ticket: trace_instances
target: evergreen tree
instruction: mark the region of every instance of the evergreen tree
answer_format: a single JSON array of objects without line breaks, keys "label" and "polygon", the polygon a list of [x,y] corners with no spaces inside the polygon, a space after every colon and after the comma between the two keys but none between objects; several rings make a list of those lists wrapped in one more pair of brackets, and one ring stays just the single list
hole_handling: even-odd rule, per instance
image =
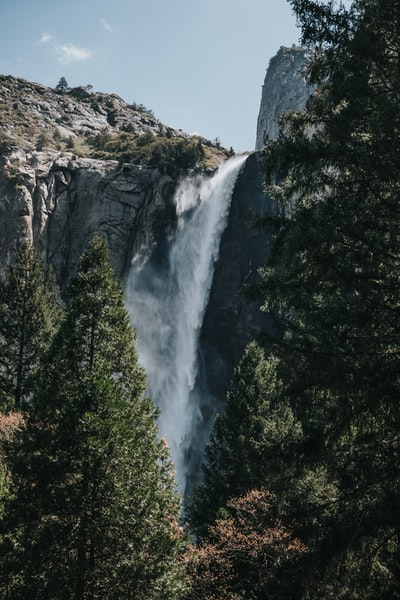
[{"label": "evergreen tree", "polygon": [[13,496],[8,503],[2,526],[1,565],[2,598],[59,599],[146,599],[179,598],[183,587],[179,557],[183,546],[182,535],[177,524],[179,508],[167,447],[158,439],[156,423],[157,412],[152,402],[144,397],[145,377],[137,359],[133,334],[124,305],[122,286],[114,277],[108,260],[106,244],[96,235],[82,260],[79,274],[70,287],[70,302],[65,319],[41,367],[41,377],[26,419],[25,426],[9,446],[7,456],[12,479]]},{"label": "evergreen tree", "polygon": [[15,264],[7,267],[5,278],[0,283],[0,358],[2,366],[0,373],[0,402],[2,411],[14,408],[19,409],[32,393],[33,377],[42,355],[48,347],[57,327],[60,316],[60,301],[58,289],[50,270],[45,268],[39,256],[31,244],[24,243],[16,256]]},{"label": "evergreen tree", "polygon": [[[190,515],[190,524],[200,537],[206,534],[208,526],[214,522],[217,516],[224,513],[229,498],[240,496],[254,488],[263,485],[276,490],[284,485],[285,480],[290,479],[289,458],[292,454],[291,448],[301,437],[301,431],[293,416],[291,409],[282,399],[282,385],[277,371],[278,363],[272,356],[267,360],[261,347],[254,342],[248,345],[240,363],[235,370],[227,397],[224,412],[217,417],[206,448],[202,482],[196,489],[189,511]],[[281,468],[284,464],[286,472]]]},{"label": "evergreen tree", "polygon": [[301,538],[314,550],[303,596],[317,598],[398,598],[400,593],[398,504],[400,500],[399,443],[400,414],[398,401],[399,385],[400,238],[399,234],[400,94],[400,1],[356,0],[346,9],[343,3],[296,0],[290,2],[303,30],[303,43],[313,45],[315,54],[309,70],[311,82],[319,85],[305,112],[289,114],[282,122],[280,137],[266,146],[266,172],[270,193],[282,204],[281,218],[270,223],[275,233],[275,248],[263,272],[266,307],[276,309],[285,335],[274,346],[285,385],[285,395],[302,425],[304,440],[299,452],[303,465],[301,475],[286,494],[303,529]]},{"label": "evergreen tree", "polygon": [[67,81],[65,77],[61,77],[55,89],[58,93],[63,94],[67,92],[70,89]]}]

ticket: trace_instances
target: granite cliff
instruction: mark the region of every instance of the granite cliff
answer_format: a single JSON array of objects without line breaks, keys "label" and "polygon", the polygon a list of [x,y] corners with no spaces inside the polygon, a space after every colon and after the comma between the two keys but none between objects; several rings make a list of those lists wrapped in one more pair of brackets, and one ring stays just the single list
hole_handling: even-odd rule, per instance
[{"label": "granite cliff", "polygon": [[277,53],[271,60],[267,69],[263,86],[257,124],[256,143],[256,150],[261,151],[268,139],[275,139],[278,134],[280,116],[289,110],[303,110],[313,89],[307,82],[305,78],[305,70],[310,57],[310,51],[303,47],[293,45],[291,48],[281,47]]},{"label": "granite cliff", "polygon": [[[81,256],[94,232],[100,232],[108,241],[111,260],[117,275],[126,283],[132,261],[137,255],[157,267],[165,262],[170,236],[178,224],[173,197],[179,181],[190,172],[211,172],[231,154],[215,143],[168,127],[156,119],[152,112],[139,105],[127,105],[119,96],[95,93],[89,88],[53,89],[10,77],[0,76],[0,274],[12,259],[23,240],[30,240],[46,262],[52,266],[63,291],[76,271]],[[265,193],[258,152],[249,155],[236,180],[226,228],[222,236],[208,303],[199,337],[199,349],[204,377],[215,406],[199,406],[205,429],[210,426],[217,406],[222,402],[234,367],[242,355],[245,345],[269,325],[268,317],[259,310],[259,301],[249,302],[245,293],[246,285],[255,281],[268,249],[268,240],[254,225],[255,215],[275,213],[276,208]],[[305,82],[302,72],[308,56],[304,49],[294,47],[290,49],[282,48],[270,62],[263,88],[258,124],[256,149],[262,151],[264,140],[277,136],[277,116],[289,108],[303,109],[311,90]]]},{"label": "granite cliff", "polygon": [[[84,87],[53,89],[11,77],[0,76],[0,271],[12,259],[20,243],[26,239],[33,243],[45,261],[52,265],[63,288],[74,273],[79,259],[94,231],[100,231],[108,240],[112,262],[118,276],[124,277],[137,247],[145,245],[151,248],[155,238],[155,231],[160,229],[177,180],[188,166],[209,169],[214,168],[230,154],[207,140],[164,125],[143,105],[129,105],[116,95],[101,94]],[[165,154],[174,155],[167,165]]]},{"label": "granite cliff", "polygon": [[[136,164],[137,152],[130,161],[128,152],[115,152],[116,146],[126,148],[128,139],[139,140],[144,147],[151,140],[160,141],[160,147],[168,140],[197,144],[202,149],[202,159],[192,164],[203,170],[215,168],[229,154],[210,142],[164,125],[145,106],[127,103],[116,95],[94,92],[89,86],[70,89],[64,85],[54,89],[8,76],[0,76],[0,272],[12,257],[23,239],[31,240],[46,261],[52,265],[63,288],[74,273],[80,256],[94,231],[100,231],[108,240],[113,266],[120,277],[125,278],[131,260],[138,248],[159,246],[157,236],[167,227],[171,217],[171,200],[177,181],[187,169],[166,170],[158,146],[149,160]],[[278,131],[277,118],[288,108],[303,109],[311,90],[304,80],[304,69],[309,54],[303,47],[281,48],[276,56],[271,59],[263,86],[257,128],[256,150],[262,150],[265,139],[275,137]],[[252,204],[261,205],[265,197],[256,157],[252,157],[239,179],[228,227],[229,232],[235,210],[247,212]],[[241,240],[240,247],[246,249],[248,240],[254,240],[254,232],[239,220],[231,239]],[[217,273],[232,273],[233,265],[228,259],[223,269],[218,264]],[[250,253],[263,254],[261,236]],[[230,299],[238,295],[231,287],[240,281],[242,274],[237,281],[230,276]],[[252,257],[245,257],[243,264],[248,260],[255,264]]]},{"label": "granite cliff", "polygon": [[64,289],[70,277],[74,275],[81,255],[94,232],[99,231],[108,241],[112,263],[118,276],[124,277],[136,248],[145,244],[151,247],[156,228],[159,227],[174,188],[174,183],[172,179],[156,170],[136,165],[122,165],[116,161],[105,161],[75,157],[69,153],[35,152],[31,154],[19,149],[2,159],[3,163],[0,173],[0,229],[1,233],[0,262],[2,269],[13,256],[22,240],[31,240],[44,260],[53,266],[60,284]]}]

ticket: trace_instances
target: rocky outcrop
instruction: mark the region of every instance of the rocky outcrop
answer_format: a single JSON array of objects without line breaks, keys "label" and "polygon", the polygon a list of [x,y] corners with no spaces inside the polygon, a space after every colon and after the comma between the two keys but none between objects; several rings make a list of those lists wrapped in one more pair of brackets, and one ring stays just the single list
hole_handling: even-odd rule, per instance
[{"label": "rocky outcrop", "polygon": [[[165,173],[165,140],[172,140],[194,145],[199,149],[203,163],[212,168],[226,158],[226,152],[207,140],[164,125],[145,106],[127,103],[116,95],[94,92],[89,86],[70,89],[66,83],[54,89],[8,76],[0,76],[0,275],[24,239],[32,241],[46,262],[53,266],[61,287],[65,289],[93,232],[98,231],[108,240],[111,260],[117,275],[124,278],[127,273],[131,259],[138,249],[144,247],[150,251],[163,224],[176,181]],[[118,152],[102,151],[102,143],[112,140],[121,146],[131,144],[141,138],[140,145],[156,142],[151,168],[129,163]],[[175,178],[182,172],[178,162],[173,170]],[[156,164],[157,148],[162,164]]]},{"label": "rocky outcrop", "polygon": [[[34,149],[38,146],[54,147],[60,149],[66,141],[71,142],[100,133],[109,133],[128,132],[137,134],[150,133],[156,135],[163,133],[173,137],[190,137],[182,131],[165,126],[147,109],[142,105],[127,103],[116,94],[106,94],[93,91],[90,86],[73,88],[54,89],[9,76],[0,75],[0,138],[12,140],[20,147]],[[82,146],[76,150],[79,154],[84,150]]]},{"label": "rocky outcrop", "polygon": [[77,158],[72,155],[47,152],[28,152],[17,150],[2,159],[4,164],[0,170],[0,263],[3,269],[23,240],[30,240],[39,251],[44,260],[52,266],[63,289],[75,273],[81,256],[94,232],[100,232],[108,241],[111,261],[118,276],[123,278],[128,270],[131,258],[140,246],[151,248],[153,244],[175,186],[174,180],[156,170],[133,165],[122,165],[115,161],[105,161]]},{"label": "rocky outcrop", "polygon": [[268,139],[276,139],[279,129],[279,116],[289,110],[303,110],[313,89],[307,82],[305,78],[305,69],[310,57],[310,51],[302,47],[292,46],[291,48],[281,47],[277,54],[270,61],[266,74],[263,87],[257,125],[256,144],[256,150],[261,151]]},{"label": "rocky outcrop", "polygon": [[[157,169],[109,160],[97,160],[85,154],[84,140],[92,134],[127,132],[186,137],[183,132],[164,127],[145,107],[130,106],[116,96],[95,93],[85,87],[62,92],[8,77],[0,77],[0,271],[11,260],[23,239],[31,240],[46,262],[53,266],[59,282],[64,290],[70,278],[75,274],[80,258],[94,232],[100,232],[108,241],[111,261],[118,276],[125,280],[133,257],[149,254],[158,266],[165,260],[170,230],[176,225],[172,199],[177,181]],[[264,192],[263,176],[256,153],[248,158],[238,178],[232,200],[227,229],[223,235],[209,302],[201,332],[201,348],[207,380],[212,396],[222,401],[234,367],[238,362],[247,343],[269,325],[268,317],[259,310],[260,301],[249,302],[245,292],[247,284],[255,282],[268,250],[268,242],[264,234],[254,227],[254,216],[274,212],[275,208]],[[264,138],[274,138],[278,131],[277,116],[289,108],[302,109],[311,91],[301,72],[309,56],[303,48],[282,48],[270,62],[263,89],[257,133],[257,148],[262,150]],[[67,150],[70,136],[76,141],[73,150]]]}]

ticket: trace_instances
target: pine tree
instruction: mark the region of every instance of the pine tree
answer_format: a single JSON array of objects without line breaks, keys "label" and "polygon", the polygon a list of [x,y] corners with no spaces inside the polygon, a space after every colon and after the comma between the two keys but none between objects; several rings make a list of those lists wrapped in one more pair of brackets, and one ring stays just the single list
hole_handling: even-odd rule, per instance
[{"label": "pine tree", "polygon": [[61,306],[58,289],[51,271],[44,266],[39,256],[31,244],[24,243],[16,256],[15,264],[7,267],[5,278],[0,284],[0,358],[2,366],[0,373],[0,401],[2,410],[19,409],[31,395],[33,386],[33,377],[42,355],[49,345],[58,324]]},{"label": "pine tree", "polygon": [[67,92],[70,89],[67,80],[64,78],[66,77],[61,77],[55,89],[58,93],[63,94]]},{"label": "pine tree", "polygon": [[183,546],[182,535],[178,526],[179,506],[167,448],[158,437],[156,422],[157,412],[152,402],[144,397],[145,376],[137,360],[133,334],[124,305],[122,285],[115,278],[108,260],[106,244],[96,235],[81,262],[80,272],[70,287],[70,302],[65,319],[41,368],[40,386],[36,390],[24,427],[8,448],[8,463],[12,478],[12,497],[7,506],[2,528],[1,561],[2,598],[73,599],[144,599],[179,598],[183,587],[179,557]]},{"label": "pine tree", "polygon": [[326,494],[313,492],[322,488],[301,477],[292,487],[306,492],[297,507],[292,493],[292,509],[304,528],[306,544],[314,550],[313,563],[304,597],[327,598],[399,598],[399,572],[398,505],[400,498],[400,474],[398,469],[400,414],[397,399],[399,392],[400,237],[399,232],[400,113],[398,109],[400,97],[400,2],[358,0],[347,9],[343,3],[295,0],[291,3],[303,31],[303,42],[314,47],[314,58],[309,69],[311,81],[319,86],[304,113],[291,113],[283,120],[279,139],[266,147],[266,173],[270,192],[282,205],[282,217],[270,223],[275,232],[275,248],[263,272],[266,307],[278,311],[284,336],[273,348],[280,362],[286,396],[303,428],[302,473],[315,471],[326,483]]},{"label": "pine tree", "polygon": [[[263,350],[257,343],[253,342],[248,346],[240,363],[235,370],[227,397],[224,412],[217,416],[205,453],[205,460],[202,468],[203,480],[196,490],[189,510],[191,526],[200,537],[206,535],[208,526],[214,522],[217,516],[224,513],[229,498],[240,496],[255,488],[264,486],[276,490],[284,485],[291,472],[288,466],[288,459],[293,453],[292,447],[301,440],[301,430],[296,422],[288,405],[282,399],[282,384],[279,378],[277,361],[272,357],[265,359]],[[281,469],[284,464],[286,472]]]}]

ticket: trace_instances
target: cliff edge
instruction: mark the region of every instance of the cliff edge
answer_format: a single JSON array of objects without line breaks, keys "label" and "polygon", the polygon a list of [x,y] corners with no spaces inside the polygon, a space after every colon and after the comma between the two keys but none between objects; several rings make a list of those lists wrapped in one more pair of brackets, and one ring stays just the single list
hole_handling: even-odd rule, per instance
[{"label": "cliff edge", "polygon": [[79,259],[94,231],[100,232],[108,241],[111,261],[118,276],[123,278],[126,274],[132,257],[140,246],[151,248],[158,231],[165,225],[163,219],[168,210],[169,202],[178,178],[189,169],[211,170],[228,157],[229,152],[210,141],[164,125],[144,105],[128,104],[117,95],[94,92],[90,87],[67,88],[66,82],[54,89],[9,76],[0,76],[0,275],[24,240],[32,242],[46,262],[53,266],[60,285],[64,288],[76,271]]},{"label": "cliff edge", "polygon": [[290,48],[282,46],[274,57],[269,62],[263,86],[257,125],[256,142],[256,151],[262,151],[267,139],[276,139],[279,129],[279,117],[288,110],[303,110],[313,89],[305,80],[305,69],[311,56],[310,51],[303,47],[294,46]]}]

